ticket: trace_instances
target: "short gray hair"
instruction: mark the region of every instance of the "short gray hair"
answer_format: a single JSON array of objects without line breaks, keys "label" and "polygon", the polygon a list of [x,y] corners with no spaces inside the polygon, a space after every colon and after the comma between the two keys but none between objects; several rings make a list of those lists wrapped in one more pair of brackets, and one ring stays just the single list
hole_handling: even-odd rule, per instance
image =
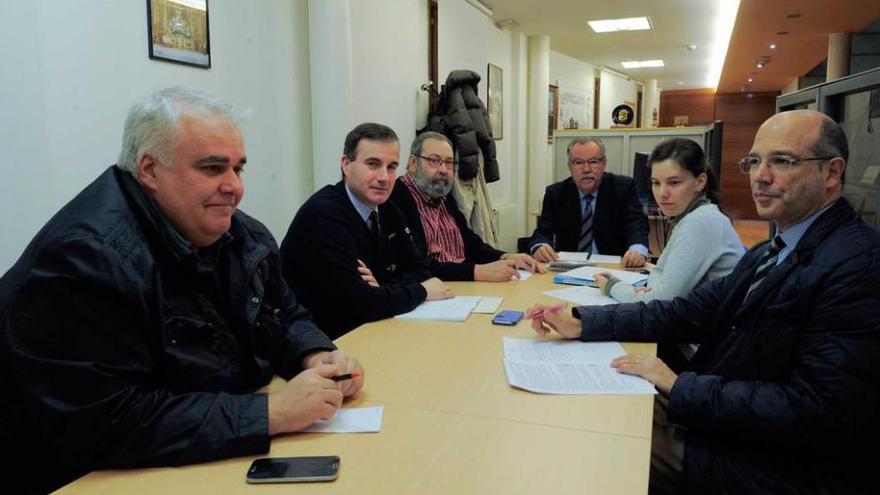
[{"label": "short gray hair", "polygon": [[605,156],[606,153],[604,144],[599,138],[591,137],[579,137],[573,139],[569,144],[567,148],[567,155],[570,161],[570,153],[574,146],[581,144],[593,143],[597,145],[602,155]]},{"label": "short gray hair", "polygon": [[424,141],[431,139],[443,141],[449,144],[450,148],[454,148],[449,138],[446,136],[440,133],[432,131],[425,131],[417,136],[411,144],[410,154],[416,156],[421,155]]},{"label": "short gray hair", "polygon": [[124,126],[122,145],[117,163],[117,167],[137,177],[140,158],[145,155],[151,155],[169,168],[172,163],[172,157],[176,148],[180,117],[186,115],[199,117],[209,115],[221,116],[237,126],[239,120],[232,106],[201,92],[175,87],[160,90],[138,101],[130,108]]}]

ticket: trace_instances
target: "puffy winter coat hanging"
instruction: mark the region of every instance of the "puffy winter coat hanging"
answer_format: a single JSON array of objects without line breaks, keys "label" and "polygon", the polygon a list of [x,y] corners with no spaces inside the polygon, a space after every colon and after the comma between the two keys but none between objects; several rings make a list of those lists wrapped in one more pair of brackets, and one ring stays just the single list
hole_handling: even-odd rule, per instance
[{"label": "puffy winter coat hanging", "polygon": [[477,86],[481,78],[478,73],[468,70],[457,70],[450,73],[442,89],[437,107],[428,117],[428,130],[439,132],[449,137],[458,155],[459,163],[458,175],[461,180],[471,180],[478,174],[479,168],[478,153],[482,152],[485,166],[484,173],[486,182],[493,182],[500,179],[494,141],[486,107],[478,97]]}]

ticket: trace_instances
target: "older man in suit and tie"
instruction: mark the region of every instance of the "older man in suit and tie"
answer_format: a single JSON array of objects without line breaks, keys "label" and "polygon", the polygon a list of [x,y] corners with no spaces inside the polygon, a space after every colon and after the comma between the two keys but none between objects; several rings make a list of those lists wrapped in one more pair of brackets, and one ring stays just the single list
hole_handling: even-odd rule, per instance
[{"label": "older man in suit and tie", "polygon": [[542,210],[530,242],[529,251],[538,261],[547,262],[558,259],[558,251],[575,251],[622,256],[622,265],[629,267],[640,267],[646,263],[648,254],[648,227],[647,218],[637,197],[635,182],[631,178],[605,172],[606,158],[604,143],[596,138],[576,138],[567,147],[568,164],[571,177],[546,187]]}]

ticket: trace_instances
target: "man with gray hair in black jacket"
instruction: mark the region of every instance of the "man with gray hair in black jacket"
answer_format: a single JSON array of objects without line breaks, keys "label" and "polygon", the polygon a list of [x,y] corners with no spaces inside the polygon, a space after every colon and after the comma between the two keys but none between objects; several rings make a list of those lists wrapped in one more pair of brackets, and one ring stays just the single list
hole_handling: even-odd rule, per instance
[{"label": "man with gray hair in black jacket", "polygon": [[[197,92],[167,88],[133,105],[126,120],[121,157],[61,210],[42,229],[0,283],[0,445],[6,452],[2,466],[4,489],[13,493],[37,493],[52,490],[94,469],[178,465],[268,452],[271,436],[302,429],[317,420],[331,418],[345,396],[355,395],[364,383],[359,362],[334,346],[295,299],[281,275],[277,245],[265,226],[237,209],[245,190],[240,176],[246,161],[242,136],[229,106]],[[276,374],[290,380],[273,393],[257,393]],[[343,374],[353,374],[351,379],[333,380]]]}]

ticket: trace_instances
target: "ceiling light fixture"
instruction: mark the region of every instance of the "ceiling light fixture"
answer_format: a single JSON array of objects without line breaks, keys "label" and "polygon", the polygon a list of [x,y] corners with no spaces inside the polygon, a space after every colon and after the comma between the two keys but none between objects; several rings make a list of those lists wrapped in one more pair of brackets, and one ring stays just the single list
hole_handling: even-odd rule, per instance
[{"label": "ceiling light fixture", "polygon": [[715,37],[712,43],[710,62],[710,68],[707,75],[706,86],[717,89],[728,50],[732,33],[738,10],[740,4],[740,0],[728,0],[723,2],[718,2],[718,9],[715,13],[715,17],[712,21],[712,28],[710,32],[714,33]]},{"label": "ceiling light fixture", "polygon": [[601,33],[623,31],[650,30],[652,27],[647,17],[635,17],[631,18],[611,19],[587,21],[590,27],[595,33]]},{"label": "ceiling light fixture", "polygon": [[763,64],[759,62],[757,65],[757,69],[758,67],[759,69],[764,67],[764,65]]},{"label": "ceiling light fixture", "polygon": [[629,69],[640,68],[663,67],[665,66],[663,60],[647,60],[645,61],[622,61],[621,63],[624,68]]},{"label": "ceiling light fixture", "polygon": [[769,46],[770,49],[776,49],[777,47],[778,46],[774,43],[771,43]]},{"label": "ceiling light fixture", "polygon": [[750,83],[753,82],[753,78],[748,78],[748,82]]}]

